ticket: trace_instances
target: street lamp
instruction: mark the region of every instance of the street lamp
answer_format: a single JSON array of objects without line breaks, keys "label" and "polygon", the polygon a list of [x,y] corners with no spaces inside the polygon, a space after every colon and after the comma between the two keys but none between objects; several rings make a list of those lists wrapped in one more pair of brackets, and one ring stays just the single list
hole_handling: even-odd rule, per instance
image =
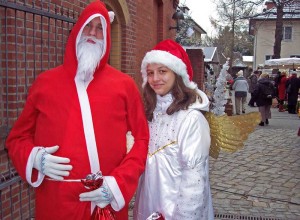
[{"label": "street lamp", "polygon": [[184,15],[182,11],[178,10],[173,14],[172,19],[175,20],[176,20],[176,26],[174,27],[170,26],[172,27],[169,27],[169,30],[173,29],[177,29],[175,30],[179,31],[180,20],[184,20]]}]

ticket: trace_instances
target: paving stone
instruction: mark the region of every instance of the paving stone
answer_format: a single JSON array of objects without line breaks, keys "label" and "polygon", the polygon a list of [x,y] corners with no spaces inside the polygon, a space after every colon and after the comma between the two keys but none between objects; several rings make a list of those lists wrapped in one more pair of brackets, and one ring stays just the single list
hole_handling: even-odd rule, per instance
[{"label": "paving stone", "polygon": [[255,207],[268,207],[268,204],[264,202],[258,202],[260,201],[255,202],[254,200],[253,205]]}]

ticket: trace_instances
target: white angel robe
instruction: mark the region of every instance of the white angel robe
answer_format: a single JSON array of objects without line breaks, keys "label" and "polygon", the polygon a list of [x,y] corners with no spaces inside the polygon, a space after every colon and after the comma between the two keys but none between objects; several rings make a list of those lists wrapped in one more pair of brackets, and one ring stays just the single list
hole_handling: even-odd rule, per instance
[{"label": "white angel robe", "polygon": [[155,212],[159,212],[164,216],[166,220],[183,220],[187,219],[198,220],[209,220],[214,219],[209,180],[209,163],[210,131],[208,123],[200,110],[207,109],[208,103],[207,97],[201,92],[203,101],[201,104],[197,101],[187,110],[183,110],[170,115],[166,115],[166,110],[172,102],[172,97],[170,93],[163,97],[157,96],[158,101],[152,122],[149,122],[150,138],[146,168],[144,174],[141,176],[135,202],[134,215],[134,220],[144,220]]}]

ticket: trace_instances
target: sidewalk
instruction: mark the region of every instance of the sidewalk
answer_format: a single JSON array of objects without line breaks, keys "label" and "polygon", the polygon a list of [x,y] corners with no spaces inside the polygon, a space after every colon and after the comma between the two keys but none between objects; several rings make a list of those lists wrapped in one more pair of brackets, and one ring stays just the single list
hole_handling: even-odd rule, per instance
[{"label": "sidewalk", "polygon": [[[297,134],[300,124],[300,120],[298,115],[279,112],[277,108],[271,108],[272,115],[269,126],[257,126],[256,130],[250,135],[243,149],[233,154],[222,152],[217,160],[211,158],[210,163],[210,178],[213,197],[214,208],[216,219],[250,219],[257,220],[261,219],[270,220],[293,220],[300,219],[300,138]],[[258,107],[247,107],[246,112],[258,111]]]}]

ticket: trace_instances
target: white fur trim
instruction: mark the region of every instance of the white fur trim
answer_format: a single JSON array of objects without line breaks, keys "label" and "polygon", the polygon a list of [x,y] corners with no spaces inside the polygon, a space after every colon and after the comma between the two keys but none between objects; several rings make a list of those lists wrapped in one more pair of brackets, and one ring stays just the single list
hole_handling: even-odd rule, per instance
[{"label": "white fur trim", "polygon": [[147,81],[147,74],[146,70],[149,63],[155,63],[162,64],[169,68],[170,69],[178,75],[182,77],[184,84],[188,87],[193,89],[197,88],[197,85],[193,82],[189,80],[189,76],[187,72],[187,68],[184,62],[179,58],[165,51],[157,50],[153,50],[151,51],[146,53],[141,65],[141,72],[142,74],[143,82],[142,86],[144,87],[146,85]]},{"label": "white fur trim", "polygon": [[108,14],[109,16],[110,22],[111,24],[114,20],[115,14],[113,11],[109,11]]},{"label": "white fur trim", "polygon": [[103,176],[104,180],[108,186],[111,191],[113,195],[113,199],[111,203],[111,207],[116,211],[118,211],[122,209],[125,205],[125,200],[119,187],[114,177],[112,176]]},{"label": "white fur trim", "polygon": [[207,111],[208,113],[209,109],[209,105],[210,103],[208,98],[206,94],[202,91],[198,89],[196,90],[197,92],[200,96],[201,97],[202,101],[198,107],[199,109],[203,111]]},{"label": "white fur trim", "polygon": [[[99,171],[100,171],[100,166],[95,136],[90,105],[86,89],[84,82],[77,77],[75,77],[75,83],[79,100],[82,117],[84,132],[89,160],[90,163],[91,173],[95,173]],[[92,201],[91,206],[91,213],[92,213],[96,205]]]},{"label": "white fur trim", "polygon": [[100,171],[100,166],[97,148],[97,144],[96,144],[94,128],[93,124],[93,120],[91,112],[90,105],[86,89],[84,84],[81,80],[76,77],[75,82],[79,99],[82,117],[84,132],[87,148],[89,159],[91,171],[93,173]]},{"label": "white fur trim", "polygon": [[29,184],[33,187],[38,187],[42,182],[45,176],[40,172],[38,172],[38,177],[36,181],[34,182],[32,182],[32,173],[34,161],[37,153],[43,147],[34,147],[31,152],[27,161],[26,170],[26,179]]}]

